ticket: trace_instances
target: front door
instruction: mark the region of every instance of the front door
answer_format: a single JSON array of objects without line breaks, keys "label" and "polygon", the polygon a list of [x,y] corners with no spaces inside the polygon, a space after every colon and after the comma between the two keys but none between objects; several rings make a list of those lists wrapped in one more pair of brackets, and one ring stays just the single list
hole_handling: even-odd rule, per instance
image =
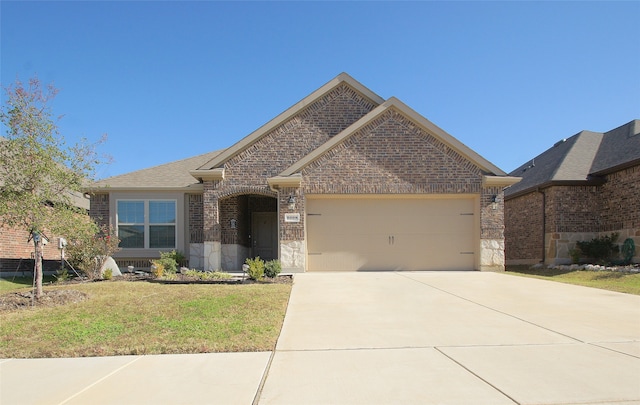
[{"label": "front door", "polygon": [[252,253],[253,257],[259,256],[262,259],[266,261],[273,260],[278,258],[277,239],[277,230],[278,224],[276,212],[254,212],[252,215],[252,230],[251,234],[252,238]]}]

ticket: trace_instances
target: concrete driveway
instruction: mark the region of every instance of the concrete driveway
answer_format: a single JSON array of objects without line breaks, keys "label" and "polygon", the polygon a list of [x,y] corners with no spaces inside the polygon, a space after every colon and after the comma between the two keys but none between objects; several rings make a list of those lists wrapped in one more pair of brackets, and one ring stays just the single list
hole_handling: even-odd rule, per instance
[{"label": "concrete driveway", "polygon": [[260,398],[260,404],[532,404],[640,403],[640,297],[594,289],[494,273],[462,272],[382,272],[378,273],[310,273],[297,275],[283,329]]},{"label": "concrete driveway", "polygon": [[496,273],[462,272],[384,272],[376,273],[309,273],[296,275],[284,325],[275,352],[145,356],[122,356],[105,358],[0,360],[0,405],[13,404],[405,404],[640,404],[640,297]]}]

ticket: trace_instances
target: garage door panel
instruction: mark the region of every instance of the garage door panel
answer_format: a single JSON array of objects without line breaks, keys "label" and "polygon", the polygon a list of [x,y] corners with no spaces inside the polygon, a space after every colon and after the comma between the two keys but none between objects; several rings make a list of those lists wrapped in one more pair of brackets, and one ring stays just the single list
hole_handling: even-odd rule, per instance
[{"label": "garage door panel", "polygon": [[476,223],[473,198],[422,199],[412,198],[363,199],[359,198],[331,199],[318,199],[308,198],[307,203],[308,270],[312,271],[361,270],[473,270],[475,261]]}]

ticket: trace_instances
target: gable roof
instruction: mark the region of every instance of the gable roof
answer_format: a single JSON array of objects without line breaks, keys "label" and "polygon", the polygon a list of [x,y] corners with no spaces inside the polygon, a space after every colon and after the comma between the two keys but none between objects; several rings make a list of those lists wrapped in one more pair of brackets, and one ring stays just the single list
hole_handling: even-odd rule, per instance
[{"label": "gable roof", "polygon": [[601,184],[603,180],[599,176],[608,172],[615,171],[628,165],[640,164],[640,120],[635,120],[604,134],[590,131],[583,131],[567,139],[563,139],[547,150],[510,173],[511,176],[522,177],[522,181],[512,186],[505,191],[505,197],[513,197],[529,192],[534,189],[555,184]]},{"label": "gable roof", "polygon": [[394,109],[407,117],[417,124],[424,130],[438,139],[442,142],[462,155],[475,164],[488,174],[500,176],[506,176],[506,173],[501,170],[452,136],[419,114],[395,97],[391,97],[369,113],[357,121],[339,134],[335,136],[297,162],[292,165],[280,174],[279,177],[285,177],[293,175],[297,173],[310,163],[316,160],[329,151],[334,147],[383,114],[390,109]]},{"label": "gable roof", "polygon": [[340,85],[346,84],[375,105],[383,104],[384,100],[346,73],[342,73],[288,109],[267,123],[215,157],[201,165],[198,169],[192,172],[193,177],[198,177],[198,170],[206,171],[219,168],[227,161],[245,149],[265,135],[302,111],[307,107],[327,94]]},{"label": "gable roof", "polygon": [[202,189],[202,185],[188,173],[190,170],[201,165],[210,160],[224,151],[224,150],[213,151],[193,157],[181,160],[112,177],[102,180],[96,182],[91,185],[90,190],[97,191],[102,188],[110,190],[137,190],[150,189],[165,190]]}]

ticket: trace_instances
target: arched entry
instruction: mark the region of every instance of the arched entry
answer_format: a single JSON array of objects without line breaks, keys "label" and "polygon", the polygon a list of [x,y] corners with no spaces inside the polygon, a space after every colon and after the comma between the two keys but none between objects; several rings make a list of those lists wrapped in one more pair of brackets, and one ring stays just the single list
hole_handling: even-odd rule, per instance
[{"label": "arched entry", "polygon": [[277,201],[275,197],[258,194],[235,194],[219,198],[221,239],[221,263],[223,271],[240,271],[246,258],[258,256],[266,260],[278,259],[278,234]]}]

